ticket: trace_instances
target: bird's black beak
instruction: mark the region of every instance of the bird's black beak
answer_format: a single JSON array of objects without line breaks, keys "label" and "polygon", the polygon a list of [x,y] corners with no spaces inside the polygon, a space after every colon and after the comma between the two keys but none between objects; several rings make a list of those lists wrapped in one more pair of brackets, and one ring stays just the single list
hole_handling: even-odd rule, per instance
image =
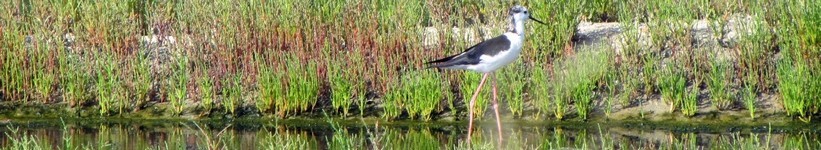
[{"label": "bird's black beak", "polygon": [[534,18],[531,16],[529,16],[529,19],[533,20],[541,24],[545,25],[547,24],[543,22]]}]

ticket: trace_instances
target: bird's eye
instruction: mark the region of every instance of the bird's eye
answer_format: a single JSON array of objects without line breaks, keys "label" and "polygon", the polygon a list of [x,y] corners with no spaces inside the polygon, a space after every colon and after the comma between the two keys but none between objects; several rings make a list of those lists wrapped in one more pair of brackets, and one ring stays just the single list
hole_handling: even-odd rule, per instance
[{"label": "bird's eye", "polygon": [[529,11],[524,11],[525,14],[529,13],[527,12]]}]

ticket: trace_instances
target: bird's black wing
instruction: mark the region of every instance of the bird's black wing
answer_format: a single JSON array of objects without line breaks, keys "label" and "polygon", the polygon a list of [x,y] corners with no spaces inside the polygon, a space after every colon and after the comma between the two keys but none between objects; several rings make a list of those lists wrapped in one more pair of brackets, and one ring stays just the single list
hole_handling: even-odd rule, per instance
[{"label": "bird's black wing", "polygon": [[428,62],[425,64],[433,64],[429,67],[438,67],[436,68],[448,67],[458,65],[464,65],[477,64],[481,61],[480,58],[483,55],[495,55],[502,51],[509,49],[510,45],[510,41],[503,35],[479,43],[468,48],[464,51],[458,54],[443,58]]}]

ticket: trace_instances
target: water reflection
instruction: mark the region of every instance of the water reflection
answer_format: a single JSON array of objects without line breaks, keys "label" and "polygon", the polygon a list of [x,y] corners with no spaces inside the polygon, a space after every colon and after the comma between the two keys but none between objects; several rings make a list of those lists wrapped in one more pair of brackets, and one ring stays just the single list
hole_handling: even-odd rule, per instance
[{"label": "water reflection", "polygon": [[[466,132],[457,125],[441,127],[409,126],[349,126],[336,125],[318,126],[278,125],[249,127],[234,125],[202,125],[190,123],[181,123],[178,125],[154,126],[114,124],[96,125],[61,125],[51,126],[19,124],[5,124],[0,131],[4,132],[0,137],[0,148],[5,149],[28,149],[32,148],[53,149],[221,149],[292,149],[297,150],[320,149],[466,149],[470,147],[477,149],[496,149],[494,126],[486,126],[477,130],[470,145],[466,145],[464,141]],[[820,149],[821,145],[817,131],[774,132],[761,132],[739,131],[721,133],[709,132],[686,132],[620,127],[616,126],[584,128],[522,126],[504,130],[505,142],[501,147],[508,149],[769,149]]]}]

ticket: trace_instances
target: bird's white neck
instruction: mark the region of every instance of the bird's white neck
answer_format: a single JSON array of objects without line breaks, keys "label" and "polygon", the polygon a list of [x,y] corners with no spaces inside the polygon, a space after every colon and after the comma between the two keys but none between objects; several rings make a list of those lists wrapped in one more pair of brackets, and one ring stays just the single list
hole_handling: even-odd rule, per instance
[{"label": "bird's white neck", "polygon": [[507,32],[515,33],[521,36],[524,36],[524,32],[525,28],[524,27],[525,21],[523,20],[516,20],[511,18],[510,21],[509,26]]}]

